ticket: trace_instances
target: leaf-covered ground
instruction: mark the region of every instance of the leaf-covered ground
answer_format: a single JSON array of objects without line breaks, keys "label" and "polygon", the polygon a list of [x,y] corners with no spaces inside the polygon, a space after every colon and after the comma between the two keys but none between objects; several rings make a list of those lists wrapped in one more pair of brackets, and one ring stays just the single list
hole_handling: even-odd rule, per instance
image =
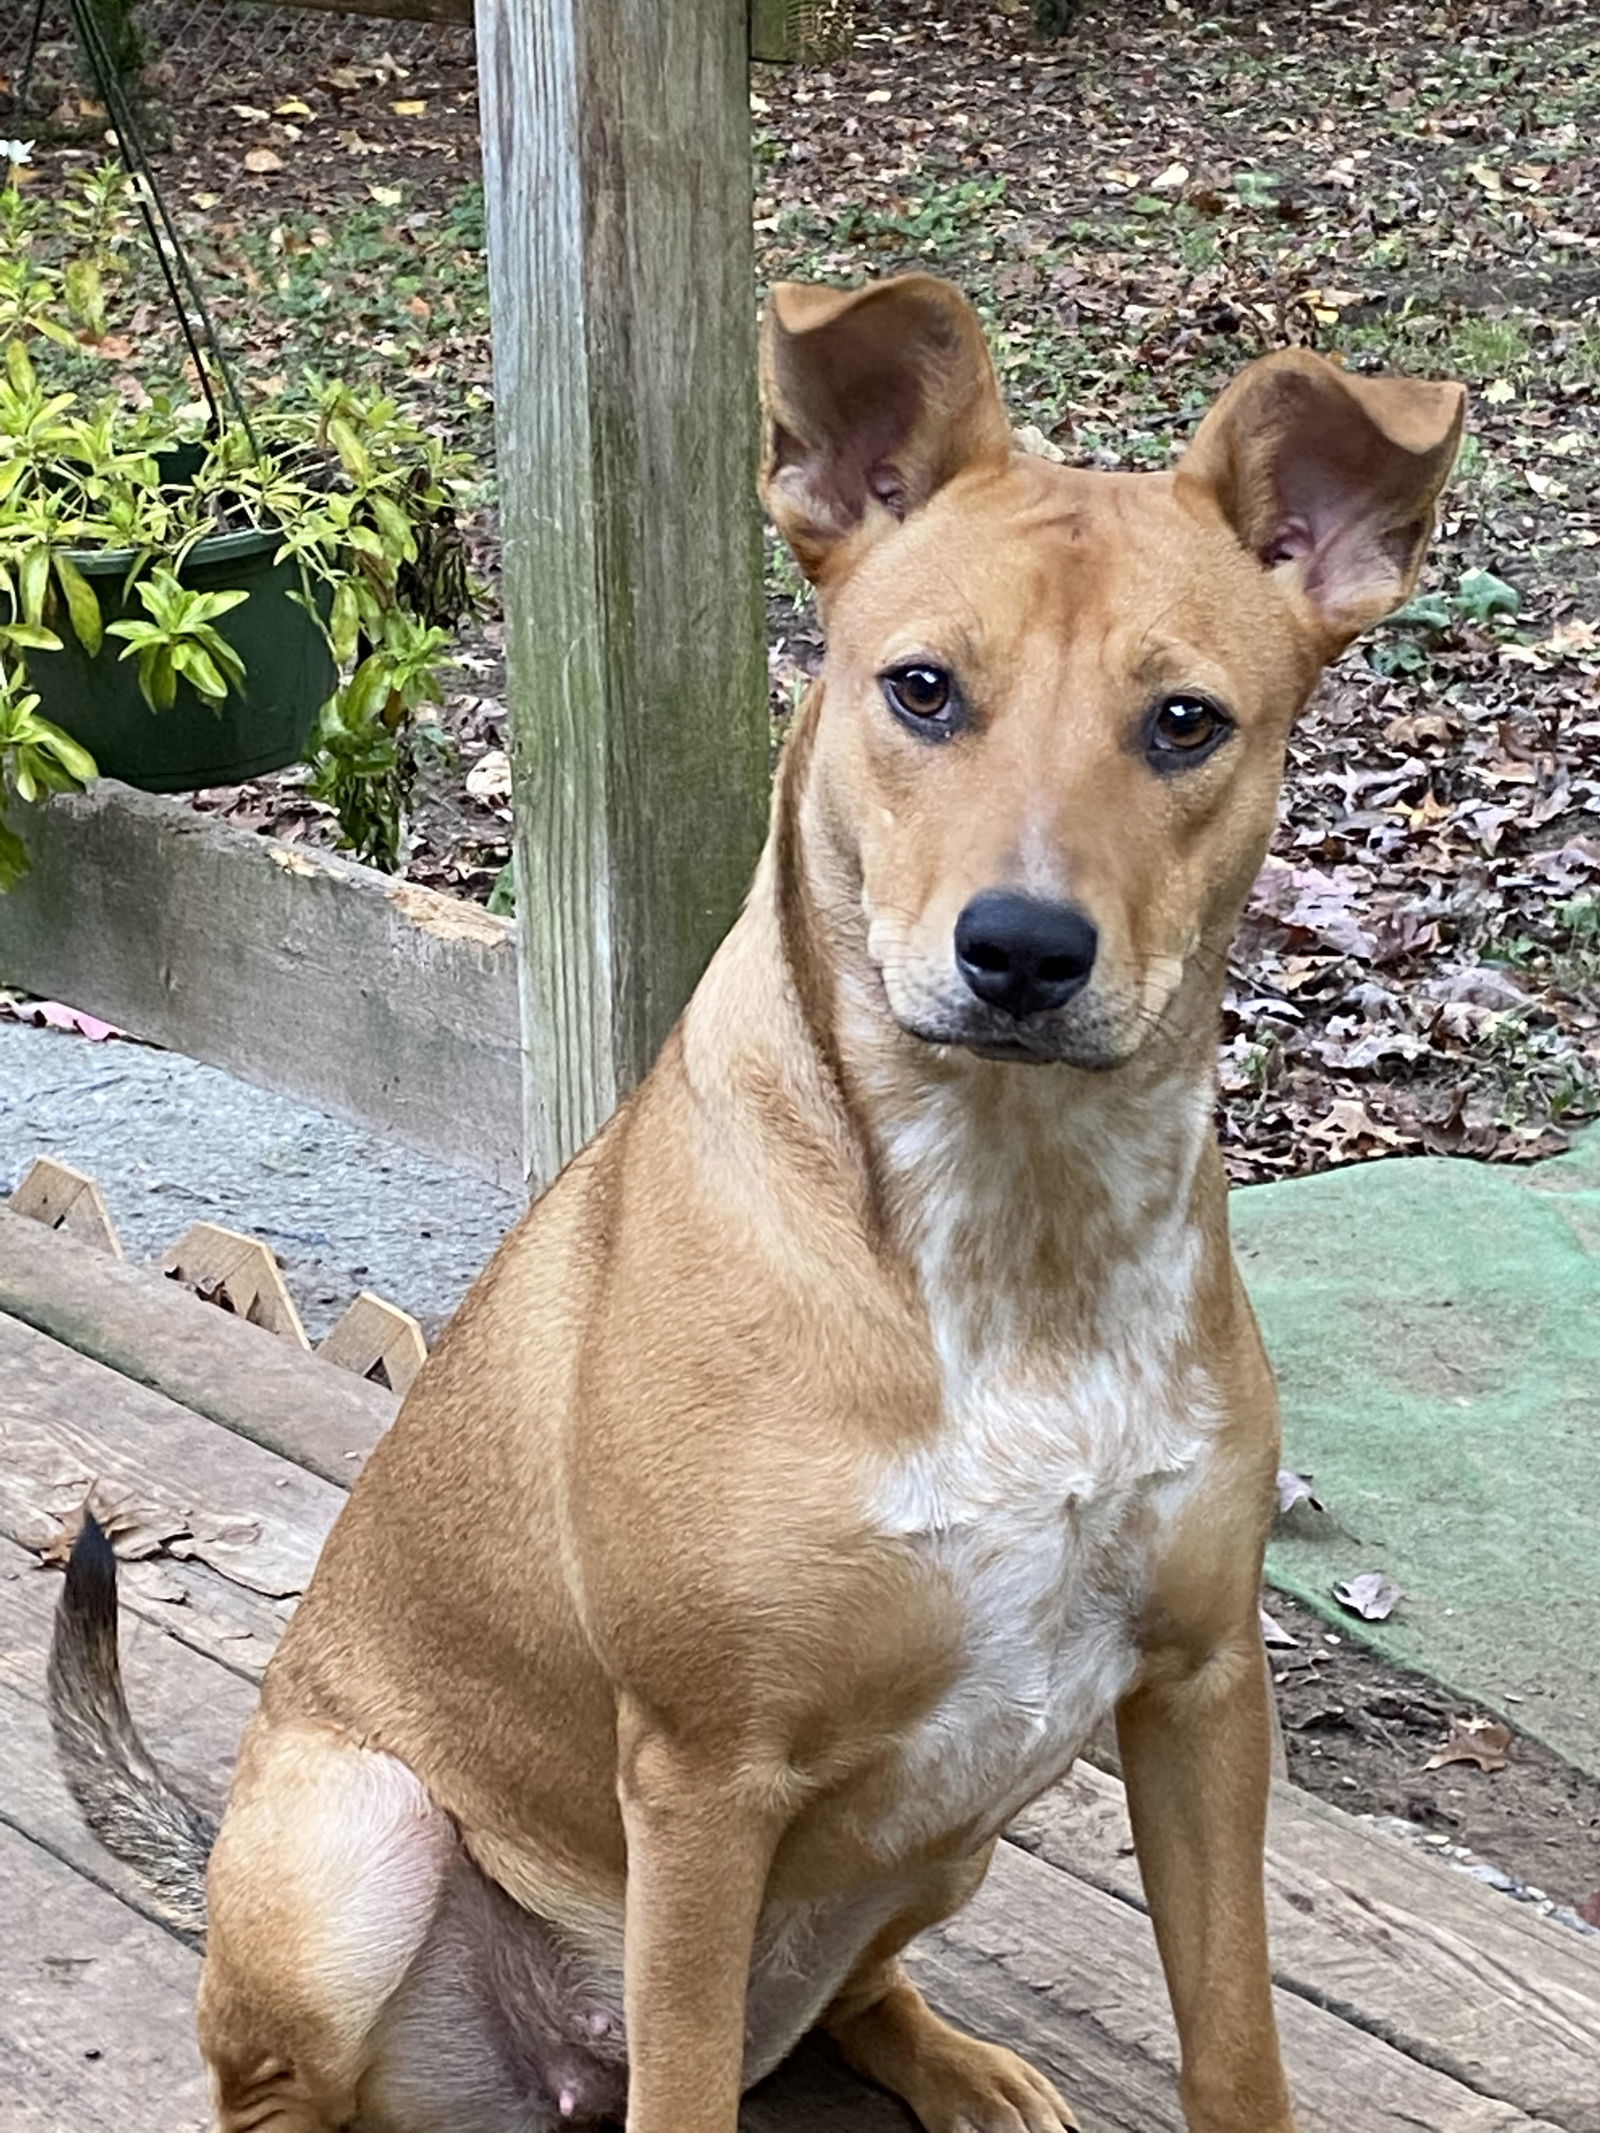
[{"label": "leaf-covered ground", "polygon": [[[1165,467],[1210,397],[1249,355],[1294,340],[1362,368],[1395,366],[1464,377],[1473,391],[1473,429],[1420,604],[1332,675],[1295,741],[1280,834],[1241,936],[1226,1015],[1222,1066],[1227,1154],[1241,1180],[1420,1148],[1520,1160],[1555,1148],[1600,1109],[1600,29],[1589,0],[1272,0],[1213,7],[1090,0],[1063,41],[1040,43],[1020,0],[870,0],[854,53],[830,68],[758,70],[754,98],[759,275],[851,279],[915,264],[951,274],[984,310],[1013,412],[1083,464]],[[486,479],[479,548],[492,578],[491,402],[471,72],[385,65],[371,46],[335,64],[299,60],[288,32],[275,70],[170,101],[173,141],[157,162],[245,371],[259,388],[290,391],[304,362],[388,386],[478,453]],[[461,760],[431,777],[411,869],[419,878],[485,896],[505,859],[506,815],[492,751],[503,744],[503,680],[493,617],[469,646],[449,721]],[[772,557],[774,712],[783,716],[818,647],[793,574]],[[289,779],[215,800],[261,828],[322,841],[331,829]],[[112,375],[139,369],[167,331],[153,299],[105,359]]]}]

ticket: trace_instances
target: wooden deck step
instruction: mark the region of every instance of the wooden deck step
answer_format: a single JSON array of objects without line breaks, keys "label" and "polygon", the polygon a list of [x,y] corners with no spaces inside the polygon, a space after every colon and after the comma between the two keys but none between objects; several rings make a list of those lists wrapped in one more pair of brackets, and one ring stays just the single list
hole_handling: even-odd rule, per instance
[{"label": "wooden deck step", "polygon": [[[1002,1846],[986,1889],[966,1914],[919,1946],[912,1965],[935,2001],[956,2018],[1037,2058],[1073,2096],[1091,2133],[1182,2133],[1175,2092],[1174,2046],[1150,1930],[1135,1905],[1009,1844]],[[1306,2133],[1527,2133],[1552,2126],[1576,2133],[1589,2123],[1579,2114],[1546,2120],[1473,2090],[1292,1991],[1283,1991],[1278,2010]],[[151,1916],[137,1881],[103,1854],[77,1821],[50,1759],[42,1690],[45,1649],[57,1582],[15,1549],[0,1554],[0,1795],[25,1836]],[[125,1660],[132,1705],[163,1759],[214,1798],[220,1788],[253,1692],[193,1649],[139,1621],[125,1627]],[[899,2107],[863,2089],[821,2048],[814,2048],[746,2105],[748,2133],[906,2133]],[[1503,1901],[1467,1887],[1484,1907],[1479,1932],[1492,1942]]]},{"label": "wooden deck step", "polygon": [[[1278,1939],[1280,2021],[1306,2133],[1600,2133],[1600,1957],[1586,1942],[1301,1795],[1279,1793],[1270,1871]],[[131,1703],[159,1756],[217,1793],[291,1592],[304,1580],[342,1496],[333,1483],[14,1321],[0,1317],[0,1532],[37,1540],[40,1511],[61,1507],[88,1474],[209,1534],[200,1559],[124,1564],[126,1662]],[[1002,1845],[985,1891],[961,1918],[917,1946],[912,1964],[938,2005],[960,2020],[1039,2059],[1076,2101],[1088,2133],[1180,2133],[1171,2023],[1114,1781],[1087,1770],[1022,1818],[1019,1845]],[[0,1552],[0,1814],[59,1871],[91,1877],[95,1902],[140,1910],[138,1933],[158,1933],[141,1892],[79,1826],[49,1757],[42,1675],[57,1580],[16,1545]],[[746,2105],[747,2133],[907,2133],[901,2108],[854,2081],[822,2047],[810,2047]],[[145,2040],[188,2039],[194,1959],[162,1933],[167,1950],[140,1999]],[[30,2118],[0,2109],[0,2123],[33,2129],[38,2120],[40,1995],[57,1988],[30,1970],[25,1993]],[[84,2113],[43,2122],[139,2125],[138,2107],[110,2119],[85,2105]],[[189,2063],[171,2043],[180,2094]],[[112,1966],[103,1975],[122,1994],[128,1979]]]},{"label": "wooden deck step", "polygon": [[[1600,1942],[1559,1927],[1385,1833],[1287,1785],[1275,1786],[1266,1872],[1275,1974],[1283,1986],[1465,2085],[1580,2133],[1600,2133]],[[1011,1833],[1028,1849],[1131,1905],[1143,1904],[1122,1785],[1082,1764],[1064,1784],[1026,1810]]]},{"label": "wooden deck step", "polygon": [[37,1548],[96,1484],[99,1502],[119,1502],[151,1524],[167,1524],[177,1536],[159,1562],[130,1564],[124,1588],[128,1608],[236,1671],[258,1678],[284,1625],[283,1604],[302,1591],[344,1495],[334,1484],[7,1317],[0,1316],[0,1535]]},{"label": "wooden deck step", "polygon": [[206,2085],[194,2036],[193,2007],[198,1961],[188,1949],[16,1831],[0,1823],[0,2124],[7,2133],[81,2133],[114,2128],[116,2133],[201,2133],[210,2123]]},{"label": "wooden deck step", "polygon": [[345,1487],[398,1408],[397,1396],[262,1329],[205,1303],[179,1284],[111,1257],[74,1236],[0,1207],[0,1311],[123,1375]]}]

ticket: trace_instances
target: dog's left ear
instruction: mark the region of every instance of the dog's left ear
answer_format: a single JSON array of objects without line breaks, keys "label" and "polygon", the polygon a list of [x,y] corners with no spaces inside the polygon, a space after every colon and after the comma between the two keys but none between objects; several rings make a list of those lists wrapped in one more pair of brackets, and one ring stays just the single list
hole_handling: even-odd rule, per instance
[{"label": "dog's left ear", "polygon": [[1464,425],[1465,391],[1458,383],[1351,376],[1310,351],[1290,350],[1259,360],[1234,381],[1207,415],[1176,472],[1179,495],[1208,497],[1222,512],[1242,544],[1308,606],[1328,655],[1405,601],[1415,582],[1432,527],[1435,501],[1455,461]]},{"label": "dog's left ear", "polygon": [[770,514],[809,577],[819,579],[853,536],[888,531],[965,468],[987,461],[1003,466],[1011,450],[1011,435],[977,315],[951,283],[914,273],[850,291],[791,282],[774,287],[763,324],[761,358],[764,432],[761,492]]}]

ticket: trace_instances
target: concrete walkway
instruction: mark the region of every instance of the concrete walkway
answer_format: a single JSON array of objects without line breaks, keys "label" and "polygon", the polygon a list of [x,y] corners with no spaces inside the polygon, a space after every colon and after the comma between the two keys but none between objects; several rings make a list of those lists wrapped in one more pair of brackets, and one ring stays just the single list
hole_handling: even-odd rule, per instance
[{"label": "concrete walkway", "polygon": [[52,1155],[99,1182],[130,1259],[154,1260],[195,1220],[209,1220],[259,1236],[276,1251],[309,1334],[319,1339],[358,1291],[368,1287],[417,1315],[431,1333],[452,1312],[522,1207],[519,1198],[179,1055],[115,1041],[101,1044],[47,1029],[0,1021],[0,1199],[6,1196],[36,1155]]}]

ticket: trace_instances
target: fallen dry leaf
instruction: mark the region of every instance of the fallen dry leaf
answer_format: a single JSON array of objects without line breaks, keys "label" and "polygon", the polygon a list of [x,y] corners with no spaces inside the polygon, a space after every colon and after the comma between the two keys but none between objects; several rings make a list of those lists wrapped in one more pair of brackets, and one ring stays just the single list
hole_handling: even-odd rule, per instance
[{"label": "fallen dry leaf", "polygon": [[1299,1648],[1299,1641],[1278,1622],[1263,1605],[1258,1608],[1263,1642],[1270,1648]]},{"label": "fallen dry leaf", "polygon": [[94,1043],[122,1037],[126,1034],[111,1024],[55,1001],[28,1001],[0,995],[0,1017],[85,1037]]},{"label": "fallen dry leaf", "polygon": [[1370,1571],[1336,1583],[1333,1588],[1333,1595],[1339,1604],[1348,1611],[1370,1621],[1387,1621],[1402,1596],[1401,1587],[1378,1571]]},{"label": "fallen dry leaf", "polygon": [[1453,1720],[1449,1736],[1444,1746],[1429,1757],[1425,1767],[1429,1772],[1452,1764],[1469,1763],[1490,1774],[1506,1768],[1513,1736],[1509,1728],[1502,1723],[1481,1717]]},{"label": "fallen dry leaf", "polygon": [[255,174],[268,174],[280,171],[284,168],[283,158],[273,149],[266,147],[257,147],[247,152],[243,159],[244,168]]},{"label": "fallen dry leaf", "polygon": [[1276,1479],[1278,1515],[1284,1516],[1294,1511],[1298,1505],[1304,1504],[1317,1512],[1325,1508],[1311,1487],[1311,1476],[1285,1469],[1278,1471]]},{"label": "fallen dry leaf", "polygon": [[483,802],[493,802],[508,799],[511,793],[511,774],[509,756],[504,749],[491,749],[485,753],[467,774],[465,781],[466,789],[471,796]]},{"label": "fallen dry leaf", "polygon": [[1590,1925],[1600,1929],[1600,1888],[1574,1906],[1577,1915]]},{"label": "fallen dry leaf", "polygon": [[189,1523],[183,1513],[140,1502],[128,1491],[117,1491],[98,1479],[92,1482],[83,1501],[61,1518],[56,1531],[41,1545],[31,1542],[45,1567],[64,1567],[83,1528],[85,1513],[92,1513],[108,1537],[117,1558],[132,1561],[154,1556],[187,1533]]}]

